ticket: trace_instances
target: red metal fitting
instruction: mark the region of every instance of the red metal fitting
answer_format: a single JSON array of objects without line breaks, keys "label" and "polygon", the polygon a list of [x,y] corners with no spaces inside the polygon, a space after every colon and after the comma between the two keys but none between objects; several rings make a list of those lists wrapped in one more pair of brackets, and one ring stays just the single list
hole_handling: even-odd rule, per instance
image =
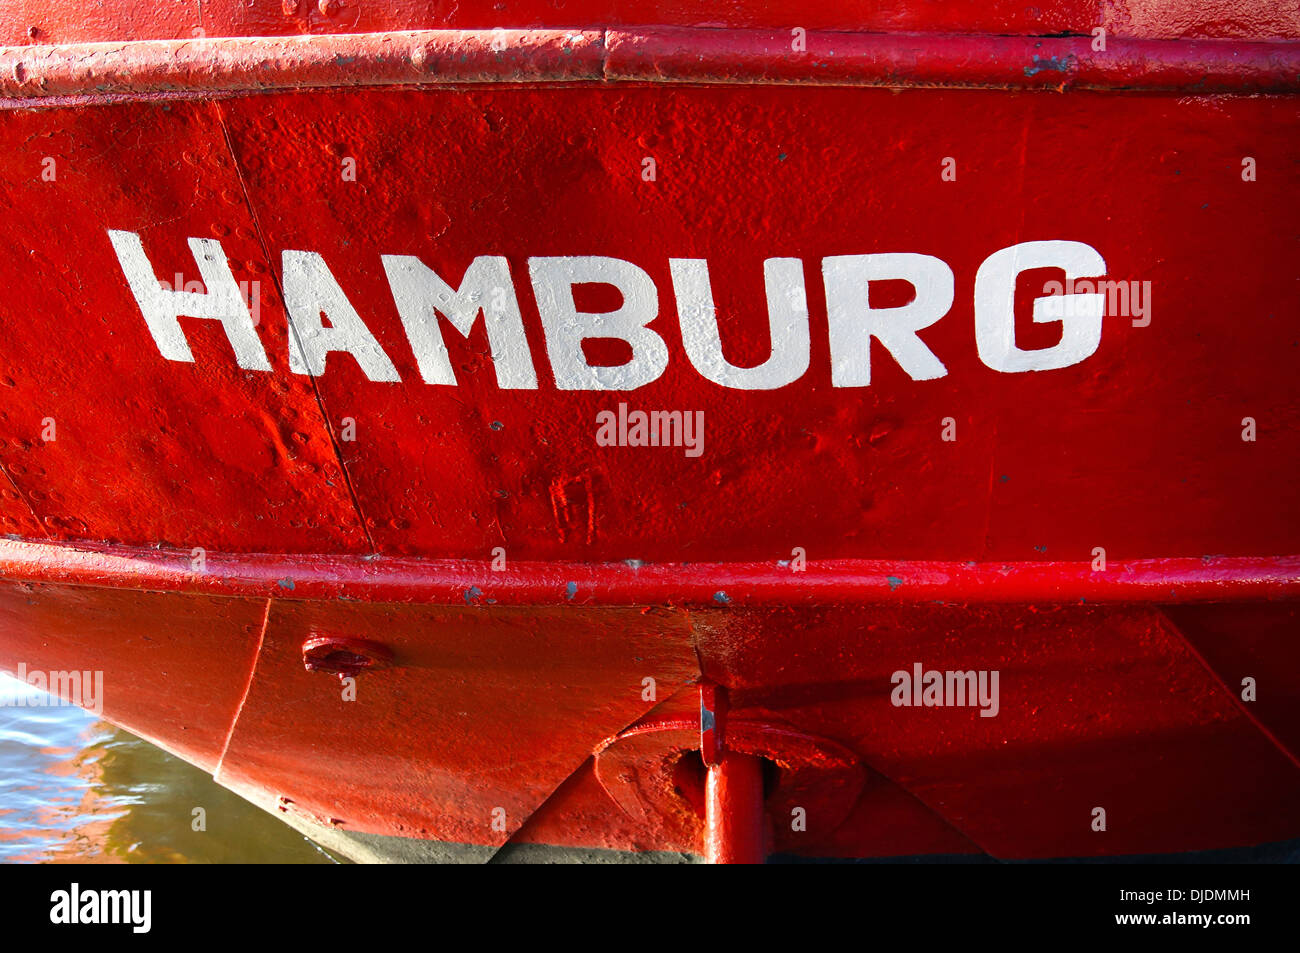
[{"label": "red metal fitting", "polygon": [[705,797],[705,858],[711,864],[760,864],[765,862],[768,852],[768,838],[763,769],[763,759],[757,756],[724,751],[717,763],[709,766]]},{"label": "red metal fitting", "polygon": [[392,660],[392,652],[384,646],[367,640],[332,637],[312,637],[303,644],[303,663],[306,670],[338,674],[340,678],[351,677],[385,666]]},{"label": "red metal fitting", "polygon": [[699,691],[700,699],[700,752],[704,764],[709,767],[716,765],[724,748],[724,735],[727,704],[727,695],[725,687],[706,681],[701,683]]},{"label": "red metal fitting", "polygon": [[[692,719],[650,720],[623,731],[596,752],[595,770],[598,781],[623,812],[655,839],[684,850],[701,849],[709,861],[730,863],[761,862],[768,852],[802,846],[780,824],[768,831],[768,818],[788,817],[796,807],[814,816],[823,835],[831,833],[851,811],[867,780],[867,773],[855,753],[835,742],[805,734],[781,724],[775,717],[765,712],[762,722],[748,716],[728,720],[725,739],[701,783],[700,771],[691,772],[688,754],[703,742],[704,734]],[[770,791],[765,776],[768,761],[775,765]],[[702,696],[702,710],[715,711],[716,693],[708,703]]]}]

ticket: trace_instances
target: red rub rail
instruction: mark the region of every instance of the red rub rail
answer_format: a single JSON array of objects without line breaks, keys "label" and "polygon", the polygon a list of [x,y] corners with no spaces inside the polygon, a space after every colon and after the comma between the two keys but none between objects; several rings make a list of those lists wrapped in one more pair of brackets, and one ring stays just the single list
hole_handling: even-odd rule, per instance
[{"label": "red rub rail", "polygon": [[326,87],[448,85],[478,83],[624,82],[845,85],[851,86],[1151,90],[1197,93],[1300,92],[1300,44],[1291,42],[1195,41],[1108,39],[1105,50],[1094,50],[1092,36],[1059,37],[811,32],[804,39],[806,51],[793,51],[789,32],[663,27],[644,29],[502,30],[435,30],[312,36],[203,38],[0,48],[0,108],[161,97],[193,97]]},{"label": "red rub rail", "polygon": [[618,563],[510,562],[503,571],[492,571],[490,562],[361,556],[203,553],[205,572],[194,572],[192,551],[0,540],[0,577],[34,582],[289,599],[362,599],[374,601],[490,605],[622,605],[665,604],[697,606],[956,603],[1160,603],[1300,599],[1300,557],[1219,557],[1108,561],[1105,571],[1094,571],[1088,562],[1032,562],[998,563],[862,560],[809,562],[804,572],[780,563]]}]

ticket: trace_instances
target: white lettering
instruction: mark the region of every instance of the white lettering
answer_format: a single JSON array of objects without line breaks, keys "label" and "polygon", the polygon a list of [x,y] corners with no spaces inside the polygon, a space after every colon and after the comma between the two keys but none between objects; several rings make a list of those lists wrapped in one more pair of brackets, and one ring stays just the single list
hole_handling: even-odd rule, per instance
[{"label": "white lettering", "polygon": [[1015,343],[1014,306],[1017,276],[1028,269],[1053,267],[1064,269],[1066,276],[1064,287],[1074,287],[1075,280],[1083,276],[1095,277],[1105,273],[1106,265],[1100,254],[1086,244],[1070,241],[1037,241],[1018,244],[993,252],[977,270],[974,297],[976,342],[979,355],[985,365],[997,371],[1012,373],[1063,368],[1080,362],[1095,352],[1100,342],[1104,304],[1104,294],[1051,294],[1033,299],[1032,319],[1036,323],[1062,322],[1062,337],[1060,343],[1048,348],[1022,351]]},{"label": "white lettering", "polygon": [[[668,363],[668,349],[662,338],[646,326],[658,315],[658,294],[652,279],[641,269],[619,258],[591,257],[530,258],[528,262],[538,309],[541,317],[557,387],[563,390],[631,390],[652,382],[662,374]],[[587,283],[611,284],[621,292],[624,301],[616,311],[604,313],[578,312],[573,297],[573,285]],[[632,359],[619,366],[589,366],[583,354],[582,341],[589,338],[614,338],[626,341],[632,348]]]},{"label": "white lettering", "polygon": [[[349,352],[370,380],[394,382],[400,379],[396,369],[351,304],[320,255],[312,252],[286,250],[282,254],[283,285],[285,301],[291,323],[296,333],[297,347],[290,343],[290,369],[296,373],[320,376],[324,371],[328,354],[337,351]],[[331,325],[325,327],[321,319],[324,313]]]},{"label": "white lettering", "polygon": [[425,383],[451,385],[457,383],[436,318],[441,312],[463,337],[468,337],[479,314],[483,315],[499,387],[503,389],[537,389],[537,380],[507,260],[499,256],[476,257],[464,274],[459,289],[455,289],[414,256],[381,256],[398,311]]},{"label": "white lettering", "polygon": [[[870,350],[872,337],[880,341],[913,380],[931,380],[947,375],[946,367],[915,333],[933,324],[946,314],[954,301],[954,275],[946,263],[932,256],[904,253],[828,257],[822,263],[828,311],[833,386],[840,387],[867,387],[871,381]],[[915,298],[906,305],[892,308],[873,308],[868,298],[871,280],[902,279],[915,287]]]},{"label": "white lettering", "polygon": [[764,271],[771,345],[770,358],[760,365],[744,368],[729,363],[723,355],[716,313],[706,261],[702,259],[669,259],[670,269],[677,302],[683,345],[692,364],[706,379],[723,386],[746,390],[771,390],[793,383],[807,371],[810,359],[809,318],[802,261],[795,258],[775,258],[764,261]]},{"label": "white lettering", "polygon": [[250,370],[270,371],[271,367],[255,328],[255,324],[231,271],[220,242],[213,239],[189,238],[188,243],[207,289],[207,294],[163,289],[145,253],[138,233],[108,230],[108,235],[128,283],[161,355],[168,360],[194,363],[194,357],[178,320],[181,315],[221,321],[239,367]]}]

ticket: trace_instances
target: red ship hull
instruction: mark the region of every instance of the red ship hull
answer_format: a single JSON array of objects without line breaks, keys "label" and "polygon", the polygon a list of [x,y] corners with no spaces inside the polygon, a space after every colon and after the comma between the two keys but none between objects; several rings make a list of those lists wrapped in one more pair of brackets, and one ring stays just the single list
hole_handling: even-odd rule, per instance
[{"label": "red ship hull", "polygon": [[[1251,36],[1189,40],[1134,27],[1097,52],[1085,16],[1063,6],[1001,38],[975,10],[941,36],[858,34],[869,22],[809,23],[798,49],[779,22],[565,29],[547,20],[508,34],[482,22],[350,22],[308,41],[258,23],[217,40],[64,33],[1,50],[0,170],[10,213],[0,225],[0,525],[0,669],[103,671],[104,716],[192,762],[253,801],[359,856],[435,856],[438,843],[479,859],[526,844],[666,857],[1101,857],[1250,846],[1300,838],[1300,510],[1295,265],[1296,25],[1261,20]],[[680,423],[652,444],[637,430],[656,411]],[[946,673],[972,674],[960,702]]]}]

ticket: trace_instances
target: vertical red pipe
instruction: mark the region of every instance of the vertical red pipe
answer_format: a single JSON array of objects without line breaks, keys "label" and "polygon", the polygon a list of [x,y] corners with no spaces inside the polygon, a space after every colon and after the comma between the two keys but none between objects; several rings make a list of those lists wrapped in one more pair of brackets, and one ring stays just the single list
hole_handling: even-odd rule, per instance
[{"label": "vertical red pipe", "polygon": [[706,858],[709,863],[760,864],[766,861],[763,772],[761,758],[727,751],[722,753],[716,764],[709,767],[706,784]]}]

